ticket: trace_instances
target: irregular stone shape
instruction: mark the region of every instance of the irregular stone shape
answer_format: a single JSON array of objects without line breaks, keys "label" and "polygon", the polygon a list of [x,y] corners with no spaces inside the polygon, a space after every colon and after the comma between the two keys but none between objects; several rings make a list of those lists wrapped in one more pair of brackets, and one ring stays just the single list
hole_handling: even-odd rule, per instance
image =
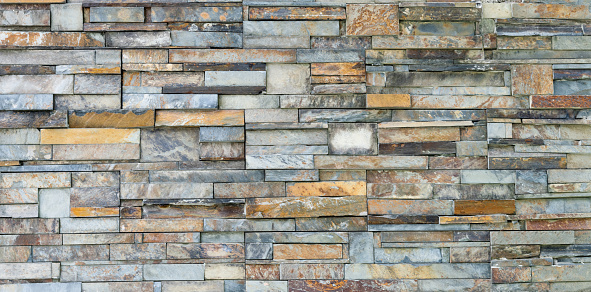
[{"label": "irregular stone shape", "polygon": [[51,17],[51,31],[83,31],[83,16],[82,5],[79,3],[69,3],[67,4],[54,4],[50,5]]},{"label": "irregular stone shape", "polygon": [[242,22],[242,8],[237,6],[215,7],[185,6],[173,7],[154,7],[151,11],[151,20],[154,22]]},{"label": "irregular stone shape", "polygon": [[306,64],[267,64],[267,79],[266,83],[267,87],[267,92],[270,94],[307,94],[310,90],[310,65]]},{"label": "irregular stone shape", "polygon": [[4,173],[0,174],[0,188],[67,188],[71,187],[71,178],[69,173],[59,172],[52,173],[50,172],[39,172],[37,173]]},{"label": "irregular stone shape", "polygon": [[441,249],[435,248],[377,248],[375,251],[375,263],[438,263],[442,262],[442,254]]},{"label": "irregular stone shape", "polygon": [[107,75],[85,74],[76,74],[74,82],[74,94],[119,94],[121,91],[121,75]]},{"label": "irregular stone shape", "polygon": [[550,94],[554,94],[553,85],[553,80],[552,67],[549,65],[516,65],[511,67],[512,83],[512,94],[517,95]]},{"label": "irregular stone shape", "polygon": [[381,265],[377,264],[349,264],[345,265],[345,279],[390,279],[395,277],[402,279],[437,279],[454,278],[461,279],[465,278],[469,279],[474,278],[490,278],[490,266],[487,264],[454,264],[442,263],[440,264],[426,264],[422,265],[402,264]]},{"label": "irregular stone shape", "polygon": [[246,168],[249,169],[314,169],[313,155],[246,155]]},{"label": "irregular stone shape", "polygon": [[315,156],[315,167],[319,169],[400,169],[423,169],[427,167],[427,161],[426,157],[416,156],[418,157],[406,156],[358,156],[350,157],[333,155],[335,156]]},{"label": "irregular stone shape", "polygon": [[302,140],[308,145],[326,145],[328,139],[326,130],[322,129],[323,130],[272,130],[250,131],[247,132],[246,145],[294,145],[301,144]]},{"label": "irregular stone shape", "polygon": [[69,282],[77,281],[92,282],[115,281],[142,281],[142,265],[66,265],[62,265],[61,270],[61,280]]},{"label": "irregular stone shape", "polygon": [[244,259],[245,253],[244,245],[235,243],[222,244],[216,243],[189,243],[185,244],[171,243],[167,245],[167,257],[170,259],[219,259],[223,258],[228,259]]},{"label": "irregular stone shape", "polygon": [[308,197],[286,198],[267,198],[247,199],[246,212],[248,218],[278,218],[301,217],[339,216],[362,216],[367,214],[366,198],[359,196],[349,196],[347,197],[338,197],[334,198],[326,197]]},{"label": "irregular stone shape", "polygon": [[326,36],[339,36],[339,23],[336,21],[243,21],[244,36]]},{"label": "irregular stone shape", "polygon": [[3,223],[0,226],[0,233],[7,234],[38,234],[59,233],[59,219],[12,219],[8,219],[0,218],[0,223]]},{"label": "irregular stone shape", "polygon": [[109,245],[70,245],[68,246],[35,246],[33,249],[33,261],[37,262],[52,261],[76,261],[109,260]]},{"label": "irregular stone shape", "polygon": [[4,284],[2,287],[8,291],[30,292],[41,291],[54,291],[73,292],[77,292],[81,291],[82,287],[82,282],[73,282],[71,283],[30,283],[8,284]]},{"label": "irregular stone shape", "polygon": [[414,171],[402,170],[386,170],[382,171],[367,171],[367,182],[370,183],[450,183],[452,184],[460,182],[460,172],[455,170],[424,170],[422,171],[418,170]]},{"label": "irregular stone shape", "polygon": [[281,277],[282,280],[309,279],[344,279],[344,270],[342,264],[308,264],[286,263],[280,265]]},{"label": "irregular stone shape", "polygon": [[72,75],[5,75],[0,77],[0,94],[24,94],[28,93],[33,94],[73,94],[73,84],[74,79]]},{"label": "irregular stone shape", "polygon": [[[52,263],[0,263],[0,279],[12,280],[39,279],[51,279],[52,275]],[[44,286],[38,286],[34,288],[47,288],[48,284]]]},{"label": "irregular stone shape", "polygon": [[[265,63],[288,63],[296,61],[296,50],[260,49],[212,49],[206,50],[178,49],[171,49],[169,52],[169,61],[171,62],[203,63],[207,62],[224,63],[264,62]],[[0,64],[2,60],[0,57]]]},{"label": "irregular stone shape", "polygon": [[329,154],[352,155],[373,155],[377,154],[377,124],[339,124],[331,123],[329,127]]},{"label": "irregular stone shape", "polygon": [[144,22],[144,7],[90,7],[90,22]]},{"label": "irregular stone shape", "polygon": [[366,217],[335,217],[333,218],[327,217],[323,218],[296,218],[296,227],[298,231],[367,231],[367,221]]},{"label": "irregular stone shape", "polygon": [[162,109],[213,109],[217,107],[218,103],[217,94],[123,94],[123,108]]},{"label": "irregular stone shape", "polygon": [[140,131],[135,129],[41,129],[40,142],[42,144],[107,144],[130,143],[138,144],[139,142]]},{"label": "irregular stone shape", "polygon": [[249,7],[248,16],[248,20],[326,20],[345,19],[346,17],[345,8],[339,7],[280,7]]},{"label": "irregular stone shape", "polygon": [[209,183],[174,183],[176,184],[164,183],[137,184],[121,184],[121,199],[177,199],[184,198],[188,199],[193,198],[213,198],[213,184]]},{"label": "irregular stone shape", "polygon": [[495,231],[491,233],[491,244],[496,245],[523,244],[574,244],[574,231]]},{"label": "irregular stone shape", "polygon": [[219,32],[203,32],[181,31],[171,31],[172,46],[189,46],[199,48],[241,48],[243,43],[242,34],[237,33]]},{"label": "irregular stone shape", "polygon": [[384,4],[348,4],[347,6],[346,31],[347,35],[397,35],[399,31],[398,24],[398,5]]},{"label": "irregular stone shape", "polygon": [[69,128],[123,128],[146,127],[153,127],[155,122],[154,114],[154,110],[105,110],[101,111],[71,111],[68,116]]},{"label": "irregular stone shape", "polygon": [[112,232],[119,232],[119,218],[62,218],[60,221],[60,233],[89,233]]},{"label": "irregular stone shape", "polygon": [[140,149],[139,144],[88,144],[84,145],[53,145],[53,160],[117,160],[140,159]]},{"label": "irregular stone shape", "polygon": [[47,160],[51,159],[51,146],[43,145],[0,145],[0,159],[3,160]]},{"label": "irregular stone shape", "polygon": [[69,217],[70,213],[70,189],[40,189],[39,192],[39,217],[44,218],[64,218]]},{"label": "irregular stone shape", "polygon": [[254,182],[263,181],[264,174],[263,171],[253,170],[189,170],[185,171],[153,171],[150,178],[151,182],[213,182],[217,183],[222,182],[232,182],[236,183],[243,182]]},{"label": "irregular stone shape", "polygon": [[453,201],[435,200],[382,200],[370,199],[368,202],[368,210],[369,214],[394,214],[421,215],[425,214],[432,215],[451,215],[453,212]]},{"label": "irregular stone shape", "polygon": [[186,218],[182,219],[120,219],[120,232],[180,232],[203,231],[203,219]]},{"label": "irregular stone shape", "polygon": [[515,200],[458,200],[454,202],[454,214],[459,215],[474,215],[497,214],[515,214]]},{"label": "irregular stone shape", "polygon": [[156,126],[239,126],[244,125],[244,111],[240,110],[230,110],[208,111],[191,111],[187,110],[181,111],[169,111],[164,110],[156,112]]},{"label": "irregular stone shape", "polygon": [[199,129],[189,128],[180,129],[178,128],[163,128],[151,130],[147,129],[142,130],[141,145],[142,161],[199,161]]}]

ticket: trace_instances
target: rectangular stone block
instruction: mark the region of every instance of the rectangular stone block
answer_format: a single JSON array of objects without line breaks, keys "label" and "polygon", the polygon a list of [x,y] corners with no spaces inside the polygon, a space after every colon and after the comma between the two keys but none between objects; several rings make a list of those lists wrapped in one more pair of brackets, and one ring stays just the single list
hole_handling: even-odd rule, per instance
[{"label": "rectangular stone block", "polygon": [[515,171],[507,170],[461,170],[461,182],[466,184],[483,183],[495,183],[499,184],[510,183],[515,183],[516,179],[515,175]]},{"label": "rectangular stone block", "polygon": [[314,167],[313,155],[246,155],[246,168],[249,169],[313,169]]},{"label": "rectangular stone block", "polygon": [[512,83],[512,93],[515,95],[549,94],[554,94],[553,85],[553,77],[551,65],[516,65],[511,67]]},{"label": "rectangular stone block", "polygon": [[365,107],[365,98],[361,95],[281,95],[281,108],[361,108]]},{"label": "rectangular stone block", "polygon": [[198,32],[174,30],[176,31],[171,31],[171,46],[189,46],[199,48],[241,48],[243,43],[242,34],[238,33],[220,32]]},{"label": "rectangular stone block", "polygon": [[0,189],[0,204],[21,204],[34,203],[38,203],[38,193],[37,189],[33,188],[22,188],[20,189]]},{"label": "rectangular stone block", "polygon": [[123,108],[157,109],[215,109],[218,105],[218,99],[217,94],[141,94],[123,94]]},{"label": "rectangular stone block", "polygon": [[85,74],[76,74],[74,81],[74,94],[121,94],[121,76],[117,75],[107,75]]},{"label": "rectangular stone block", "polygon": [[381,143],[401,143],[416,142],[439,141],[460,141],[460,127],[427,127],[425,128],[380,128],[378,131],[378,141]]},{"label": "rectangular stone block", "polygon": [[322,63],[330,62],[328,63],[343,62],[361,62],[365,61],[365,53],[361,50],[338,50],[316,49],[297,49],[297,63],[317,63],[324,62]]},{"label": "rectangular stone block", "polygon": [[182,232],[203,231],[203,219],[186,218],[182,219],[121,219],[119,232]]},{"label": "rectangular stone block", "polygon": [[79,292],[82,288],[82,284],[79,282],[75,282],[71,283],[30,283],[8,284],[4,284],[2,287],[8,291],[30,292],[41,291],[52,291],[75,292]]},{"label": "rectangular stone block", "polygon": [[591,17],[590,13],[584,5],[573,5],[551,4],[520,3],[516,5],[512,5],[512,14],[514,18],[539,18],[576,19],[586,19]]},{"label": "rectangular stone block", "polygon": [[53,160],[116,160],[139,159],[140,155],[140,149],[139,144],[88,144],[84,145],[53,145]]},{"label": "rectangular stone block", "polygon": [[298,231],[367,231],[367,217],[323,217],[321,218],[296,218],[296,227]]},{"label": "rectangular stone block", "polygon": [[[245,264],[228,263],[223,263],[219,264],[205,264],[205,277],[207,280],[216,279],[245,279]],[[229,281],[225,281],[225,289],[232,289],[229,284]]]},{"label": "rectangular stone block", "polygon": [[459,215],[473,215],[496,214],[515,214],[515,200],[458,200],[454,202],[454,214]]},{"label": "rectangular stone block", "polygon": [[483,47],[483,40],[482,36],[376,36],[372,38],[372,48],[375,49],[477,49]]},{"label": "rectangular stone block", "polygon": [[319,174],[318,170],[265,170],[265,181],[318,181]]},{"label": "rectangular stone block", "polygon": [[238,259],[244,259],[245,254],[244,244],[232,243],[225,244],[217,243],[189,243],[185,244],[171,243],[167,245],[167,257],[170,259]]},{"label": "rectangular stone block", "polygon": [[185,171],[153,171],[150,178],[151,182],[177,182],[212,183],[226,182],[227,183],[232,182],[236,183],[243,182],[254,182],[263,181],[264,175],[263,171],[253,170],[189,170]]},{"label": "rectangular stone block", "polygon": [[280,265],[281,280],[309,279],[343,279],[345,275],[344,273],[344,269],[342,264],[300,264],[296,263],[290,264],[286,263]]},{"label": "rectangular stone block", "polygon": [[128,243],[133,243],[134,241],[133,235],[129,234],[111,233],[105,233],[101,234],[63,234],[63,245],[90,245],[105,244]]},{"label": "rectangular stone block", "polygon": [[[307,36],[305,37],[314,36],[339,36],[339,23],[336,21],[244,21],[243,26],[245,36]],[[294,8],[292,7],[284,7],[287,8]]]},{"label": "rectangular stone block", "polygon": [[[82,5],[78,3],[68,3],[70,4],[56,4],[50,5],[51,17],[52,20],[51,25],[51,31],[83,31],[83,16]],[[59,1],[54,2],[59,3]]]},{"label": "rectangular stone block", "polygon": [[438,263],[442,262],[442,257],[443,257],[441,249],[437,248],[377,248],[375,251],[375,262],[383,264],[386,263]]},{"label": "rectangular stone block", "polygon": [[295,50],[256,49],[207,49],[203,50],[181,49],[171,49],[169,52],[169,61],[177,63],[203,63],[207,62],[222,63],[237,63],[252,62],[275,63],[296,62],[296,54]]},{"label": "rectangular stone block", "polygon": [[587,276],[590,272],[588,267],[586,265],[577,264],[573,265],[562,265],[544,266],[532,267],[531,274],[531,280],[534,282],[544,282],[555,281],[559,282],[566,281],[586,281]]},{"label": "rectangular stone block", "polygon": [[89,233],[112,232],[119,232],[119,218],[62,218],[60,221],[60,233]]},{"label": "rectangular stone block", "polygon": [[531,97],[531,107],[534,108],[584,108],[591,107],[591,100],[589,96],[581,95],[535,95]]},{"label": "rectangular stone block", "polygon": [[224,292],[225,281],[217,280],[210,280],[208,281],[166,281],[162,282],[162,286],[163,290],[161,291],[170,291],[174,292],[187,291],[201,291]]},{"label": "rectangular stone block", "polygon": [[0,93],[5,94],[73,94],[73,81],[74,79],[72,75],[5,75],[0,77]]},{"label": "rectangular stone block", "polygon": [[339,216],[362,216],[367,214],[367,210],[366,199],[361,196],[349,196],[347,197],[305,197],[283,198],[267,198],[247,199],[246,212],[248,218],[279,218],[302,217]]},{"label": "rectangular stone block", "polygon": [[381,171],[367,171],[367,182],[370,183],[445,183],[454,184],[460,182],[460,172],[455,170],[424,170],[422,171],[418,170],[414,171],[402,170],[385,170]]},{"label": "rectangular stone block", "polygon": [[52,263],[0,263],[0,279],[7,280],[48,279],[52,278]]},{"label": "rectangular stone block", "polygon": [[367,108],[406,108],[411,106],[411,102],[410,95],[406,94],[367,94]]},{"label": "rectangular stone block", "polygon": [[368,123],[377,122],[385,122],[391,120],[391,111],[387,110],[358,110],[352,109],[348,110],[338,109],[302,109],[300,112],[300,122],[342,122],[364,122]]},{"label": "rectangular stone block", "polygon": [[255,182],[253,183],[218,183],[214,184],[214,192],[216,198],[238,198],[261,197],[280,197],[285,196],[285,184],[281,182]]},{"label": "rectangular stone block", "polygon": [[44,234],[59,233],[59,220],[55,219],[33,219],[35,218],[27,219],[9,219],[0,218],[0,233],[5,234]]},{"label": "rectangular stone block", "polygon": [[15,7],[11,7],[7,5],[5,9],[0,10],[0,25],[3,26],[50,26],[50,10],[43,7],[39,7],[22,5],[22,8]]},{"label": "rectangular stone block", "polygon": [[70,111],[68,117],[69,127],[74,128],[124,128],[147,127],[153,127],[155,122],[153,110],[113,110],[91,111]]},{"label": "rectangular stone block", "polygon": [[398,24],[398,5],[384,4],[349,4],[347,7],[347,14],[346,21],[347,35],[397,35],[399,31]]},{"label": "rectangular stone block", "polygon": [[323,130],[272,130],[250,131],[247,134],[246,141],[246,145],[294,145],[301,144],[303,140],[308,145],[326,145],[328,139],[326,130],[322,129]]},{"label": "rectangular stone block", "polygon": [[180,111],[174,111],[162,110],[156,112],[156,126],[239,126],[244,125],[244,111],[240,110],[230,110],[208,111],[190,111],[186,110]]},{"label": "rectangular stone block", "polygon": [[65,188],[71,186],[71,178],[69,173],[57,172],[52,173],[50,172],[39,172],[37,173],[4,173],[0,174],[0,188]]},{"label": "rectangular stone block", "polygon": [[139,243],[137,244],[110,244],[110,260],[149,260],[166,259],[166,243]]},{"label": "rectangular stone block", "polygon": [[273,244],[273,259],[281,260],[296,259],[300,260],[303,259],[339,259],[344,255],[342,254],[343,250],[342,245],[338,244]]},{"label": "rectangular stone block", "polygon": [[199,145],[199,130],[195,128],[161,128],[152,130],[148,129],[142,130],[141,141],[142,139],[141,150],[142,155],[141,160],[144,161],[199,161],[199,151],[197,150]]},{"label": "rectangular stone block", "polygon": [[119,95],[54,95],[54,106],[56,110],[86,110],[99,109],[106,110],[121,109],[121,99]]},{"label": "rectangular stone block", "polygon": [[493,231],[491,234],[491,244],[496,245],[528,244],[574,244],[574,231]]},{"label": "rectangular stone block", "polygon": [[171,41],[170,32],[166,31],[159,31],[151,32],[144,31],[140,32],[107,32],[105,38],[107,46],[112,47],[128,48],[141,47],[166,47],[171,45]]},{"label": "rectangular stone block", "polygon": [[451,107],[459,109],[468,109],[483,108],[487,109],[492,108],[517,108],[521,107],[519,100],[512,96],[446,96],[424,95],[419,96],[413,96],[412,99],[413,108],[442,109]]},{"label": "rectangular stone block", "polygon": [[35,246],[33,249],[33,261],[37,262],[52,261],[76,261],[109,260],[109,245],[70,245],[68,246]]},{"label": "rectangular stone block", "polygon": [[[279,95],[220,95],[219,98],[219,109],[240,109],[273,108],[279,108]],[[267,91],[269,91],[270,81],[269,83],[269,77],[267,81],[268,85]]]},{"label": "rectangular stone block", "polygon": [[53,109],[53,95],[49,94],[9,94],[5,95],[0,95],[0,110],[49,110]]},{"label": "rectangular stone block", "polygon": [[43,145],[0,145],[0,160],[47,160],[51,159],[51,146]]},{"label": "rectangular stone block", "polygon": [[279,6],[277,7],[249,7],[248,14],[248,19],[251,20],[328,20],[345,19],[346,17],[345,8],[339,7],[283,7]]},{"label": "rectangular stone block", "polygon": [[399,214],[414,215],[449,215],[453,214],[453,202],[446,200],[386,200],[368,199],[368,213],[381,215],[386,214],[395,215]]},{"label": "rectangular stone block", "polygon": [[90,22],[144,22],[144,7],[90,7]]},{"label": "rectangular stone block", "polygon": [[415,20],[424,21],[437,20],[460,21],[475,21],[481,18],[481,9],[473,7],[451,7],[429,6],[411,6],[407,7],[403,7],[400,12],[400,20]]},{"label": "rectangular stone block", "polygon": [[132,184],[121,184],[121,199],[160,199],[203,198],[213,198],[213,184],[209,183],[176,183],[172,184],[168,183],[151,183],[149,184],[145,183],[139,184],[134,183]]},{"label": "rectangular stone block", "polygon": [[485,278],[490,278],[490,268],[488,264],[450,264],[444,263],[438,264],[433,264],[416,265],[408,264],[392,264],[388,265],[372,264],[351,264],[345,265],[345,279],[390,279],[394,277],[401,279],[439,279],[454,278],[458,279]]},{"label": "rectangular stone block", "polygon": [[88,282],[124,281],[142,281],[142,265],[61,265],[61,280],[69,282],[79,281]]},{"label": "rectangular stone block", "polygon": [[40,135],[40,144],[109,144],[132,143],[138,144],[139,142],[140,130],[134,129],[42,129]]},{"label": "rectangular stone block", "polygon": [[154,7],[151,11],[151,18],[153,22],[242,22],[242,11],[241,7],[235,6],[210,7],[194,6],[173,6],[171,7]]},{"label": "rectangular stone block", "polygon": [[343,181],[341,182],[310,182],[288,183],[287,184],[286,192],[287,196],[358,196],[366,196],[366,184],[362,181],[358,182],[354,181]]},{"label": "rectangular stone block", "polygon": [[62,218],[69,217],[70,213],[70,189],[40,189],[39,192],[39,217],[44,218]]}]

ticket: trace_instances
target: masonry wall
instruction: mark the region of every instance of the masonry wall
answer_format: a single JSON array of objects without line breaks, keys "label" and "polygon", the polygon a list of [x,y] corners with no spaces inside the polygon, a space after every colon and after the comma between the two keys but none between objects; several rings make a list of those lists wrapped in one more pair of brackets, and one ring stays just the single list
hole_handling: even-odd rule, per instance
[{"label": "masonry wall", "polygon": [[288,2],[264,0],[125,0],[0,0],[0,291],[231,291],[591,291],[591,48],[591,9],[575,1],[526,0],[521,3],[486,3],[461,1],[311,0]]}]

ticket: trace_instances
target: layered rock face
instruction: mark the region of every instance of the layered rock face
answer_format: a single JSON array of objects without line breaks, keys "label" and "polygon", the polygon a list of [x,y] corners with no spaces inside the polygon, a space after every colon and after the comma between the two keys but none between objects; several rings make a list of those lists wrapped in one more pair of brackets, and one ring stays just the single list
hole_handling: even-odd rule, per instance
[{"label": "layered rock face", "polygon": [[295,291],[591,291],[591,7],[583,1],[557,0],[484,1],[438,0],[0,0],[0,291],[134,291],[157,292],[190,291]]}]

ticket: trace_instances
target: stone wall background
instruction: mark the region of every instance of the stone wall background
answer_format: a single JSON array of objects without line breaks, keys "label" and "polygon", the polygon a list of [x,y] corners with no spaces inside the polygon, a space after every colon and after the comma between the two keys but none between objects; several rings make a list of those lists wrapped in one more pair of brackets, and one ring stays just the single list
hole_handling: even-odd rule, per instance
[{"label": "stone wall background", "polygon": [[591,291],[591,168],[591,35],[591,8],[574,1],[527,0],[522,3],[482,3],[457,1],[307,0],[288,2],[260,0],[199,1],[169,0],[0,0],[0,291],[544,291]]}]

